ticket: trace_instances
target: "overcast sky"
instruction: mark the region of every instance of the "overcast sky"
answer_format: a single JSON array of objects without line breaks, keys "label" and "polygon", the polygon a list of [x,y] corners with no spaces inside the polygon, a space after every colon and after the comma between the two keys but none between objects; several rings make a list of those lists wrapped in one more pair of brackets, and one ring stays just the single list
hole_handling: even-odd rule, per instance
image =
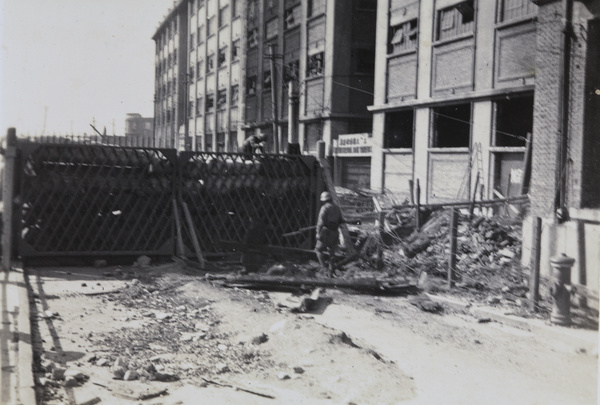
[{"label": "overcast sky", "polygon": [[8,127],[16,127],[19,135],[40,134],[45,127],[45,134],[92,133],[90,124],[94,118],[98,129],[107,128],[107,133],[112,134],[114,121],[115,132],[119,135],[123,134],[126,113],[139,113],[147,117],[153,116],[154,70],[154,42],[151,38],[163,17],[173,5],[173,0],[0,0],[2,57],[0,68],[0,135],[4,136]]}]

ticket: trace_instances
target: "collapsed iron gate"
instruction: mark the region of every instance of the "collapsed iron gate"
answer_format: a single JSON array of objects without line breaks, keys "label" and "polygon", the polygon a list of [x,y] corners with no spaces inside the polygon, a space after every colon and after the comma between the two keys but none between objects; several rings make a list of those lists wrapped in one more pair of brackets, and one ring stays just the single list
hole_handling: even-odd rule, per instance
[{"label": "collapsed iron gate", "polygon": [[184,152],[178,155],[174,149],[134,148],[95,145],[20,143],[16,174],[20,179],[18,194],[17,225],[18,250],[20,257],[166,255],[174,254],[177,235],[181,235],[187,253],[193,252],[188,223],[182,213],[178,219],[183,229],[176,229],[175,208],[187,204],[202,253],[224,252],[223,241],[242,243],[251,218],[261,218],[267,227],[267,244],[282,247],[311,248],[313,231],[287,238],[281,235],[311,225],[315,221],[318,195],[323,187],[316,159],[308,156],[274,155],[247,156],[228,153]]}]

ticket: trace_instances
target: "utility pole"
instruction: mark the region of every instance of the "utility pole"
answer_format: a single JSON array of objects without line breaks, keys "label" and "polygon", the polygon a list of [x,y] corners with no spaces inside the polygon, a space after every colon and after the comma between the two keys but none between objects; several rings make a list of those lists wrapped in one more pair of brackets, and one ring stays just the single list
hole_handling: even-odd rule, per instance
[{"label": "utility pole", "polygon": [[277,95],[276,81],[275,66],[275,58],[280,56],[276,56],[274,53],[274,44],[270,42],[269,47],[269,54],[265,56],[270,59],[271,81],[272,112],[273,137],[274,141],[274,153],[280,153],[279,145],[280,145],[279,139],[278,122]]}]

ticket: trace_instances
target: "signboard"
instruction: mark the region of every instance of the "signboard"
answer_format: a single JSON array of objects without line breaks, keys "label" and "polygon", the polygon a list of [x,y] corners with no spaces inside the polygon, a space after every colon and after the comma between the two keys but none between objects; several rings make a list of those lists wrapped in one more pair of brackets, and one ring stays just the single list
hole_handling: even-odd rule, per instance
[{"label": "signboard", "polygon": [[357,134],[343,134],[339,135],[337,140],[334,140],[334,155],[339,156],[371,156],[372,150],[372,139],[368,133],[359,133]]}]

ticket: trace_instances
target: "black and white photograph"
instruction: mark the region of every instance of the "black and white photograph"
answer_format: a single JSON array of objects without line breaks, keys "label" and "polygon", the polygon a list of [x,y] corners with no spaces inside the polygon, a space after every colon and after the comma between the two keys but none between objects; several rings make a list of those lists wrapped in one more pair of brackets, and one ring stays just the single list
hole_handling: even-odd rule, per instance
[{"label": "black and white photograph", "polygon": [[0,311],[0,405],[195,405],[199,404],[398,405],[595,405],[599,403],[600,175],[600,0],[0,0]]}]

